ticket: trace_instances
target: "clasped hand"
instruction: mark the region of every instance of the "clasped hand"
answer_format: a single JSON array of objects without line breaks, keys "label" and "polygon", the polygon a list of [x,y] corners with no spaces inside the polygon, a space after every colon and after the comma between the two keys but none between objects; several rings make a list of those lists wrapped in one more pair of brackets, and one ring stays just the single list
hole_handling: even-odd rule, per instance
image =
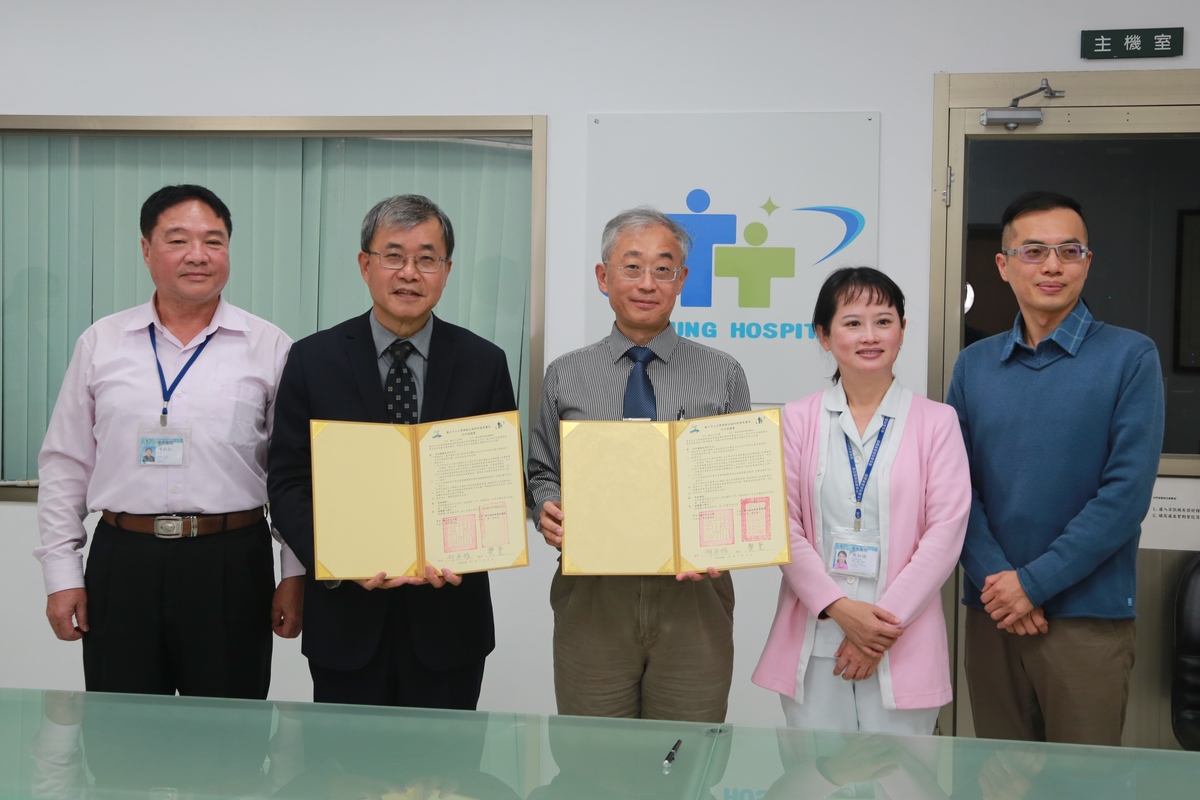
[{"label": "clasped hand", "polygon": [[872,656],[845,638],[835,654],[837,659],[833,674],[839,676],[848,681],[857,681],[869,679],[875,672],[881,660],[881,656]]},{"label": "clasped hand", "polygon": [[1027,596],[1015,570],[1007,570],[988,576],[985,581],[981,597],[986,613],[997,622],[997,627],[1011,633],[1019,635],[1033,635],[1048,633],[1048,625],[1042,609],[1034,606]]},{"label": "clasped hand", "polygon": [[873,604],[842,597],[830,604],[825,610],[826,615],[836,621],[849,641],[867,655],[879,658],[897,641],[904,632],[899,618],[887,611]]}]

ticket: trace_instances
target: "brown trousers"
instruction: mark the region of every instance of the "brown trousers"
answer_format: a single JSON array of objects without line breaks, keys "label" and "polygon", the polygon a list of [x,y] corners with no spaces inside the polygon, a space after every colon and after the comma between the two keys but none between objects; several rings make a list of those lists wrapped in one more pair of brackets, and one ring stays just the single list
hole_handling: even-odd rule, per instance
[{"label": "brown trousers", "polygon": [[1020,636],[1000,630],[984,611],[968,607],[966,622],[966,670],[976,735],[986,738],[1120,746],[1129,692],[1129,678],[1134,662],[1135,621],[1092,618],[1056,618],[1048,620],[1048,635]]},{"label": "brown trousers", "polygon": [[551,588],[551,603],[555,618],[554,643],[555,690],[559,714],[696,721],[719,723],[725,720],[733,667],[732,617],[734,601],[732,580],[728,572],[713,580],[677,582],[673,576],[565,576],[556,571]]}]

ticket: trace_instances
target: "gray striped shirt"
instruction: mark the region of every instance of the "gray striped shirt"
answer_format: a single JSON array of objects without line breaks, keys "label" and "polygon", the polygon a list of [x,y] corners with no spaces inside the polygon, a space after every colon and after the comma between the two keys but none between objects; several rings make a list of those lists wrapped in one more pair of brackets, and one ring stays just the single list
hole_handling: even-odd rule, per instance
[{"label": "gray striped shirt", "polygon": [[[561,497],[559,470],[560,457],[559,420],[621,420],[627,380],[634,362],[626,353],[634,344],[614,326],[608,338],[560,357],[550,364],[546,371],[542,401],[531,431],[529,463],[529,490],[536,513],[547,500],[559,501]],[[657,357],[646,366],[654,390],[658,420],[688,419],[750,410],[750,395],[744,371],[735,359],[720,351],[679,337],[671,325],[647,344]]]}]

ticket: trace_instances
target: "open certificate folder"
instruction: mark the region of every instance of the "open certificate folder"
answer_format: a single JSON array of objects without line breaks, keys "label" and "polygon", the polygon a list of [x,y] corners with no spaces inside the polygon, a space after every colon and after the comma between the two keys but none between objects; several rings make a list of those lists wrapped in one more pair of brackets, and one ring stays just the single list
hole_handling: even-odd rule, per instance
[{"label": "open certificate folder", "polygon": [[424,576],[426,563],[458,574],[528,565],[520,428],[518,411],[410,425],[311,420],[315,554],[317,579],[365,579],[384,571],[389,576]]},{"label": "open certificate folder", "polygon": [[714,567],[724,569],[790,563],[790,549],[779,409],[771,409],[672,422],[560,421],[562,502],[564,514],[562,568],[563,574],[671,574]]}]

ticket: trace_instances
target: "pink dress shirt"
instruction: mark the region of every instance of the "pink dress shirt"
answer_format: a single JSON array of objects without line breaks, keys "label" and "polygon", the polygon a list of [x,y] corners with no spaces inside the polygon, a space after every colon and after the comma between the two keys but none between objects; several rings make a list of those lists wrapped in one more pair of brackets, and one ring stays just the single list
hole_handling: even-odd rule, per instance
[{"label": "pink dress shirt", "polygon": [[[950,665],[940,590],[957,563],[964,538],[971,498],[968,464],[957,416],[952,408],[906,391],[894,433],[899,439],[894,460],[870,479],[889,489],[880,493],[881,565],[885,565],[877,587],[877,605],[899,617],[906,632],[882,659],[878,670],[884,705],[889,710],[939,707],[951,700]],[[822,518],[819,499],[826,468],[829,418],[819,393],[785,405],[783,413],[784,450],[793,561],[784,567],[775,620],[752,680],[755,684],[803,702],[803,675],[814,646],[816,615],[845,594],[827,573],[821,556]]]},{"label": "pink dress shirt", "polygon": [[[68,366],[39,456],[39,522],[42,544],[33,554],[41,561],[47,594],[84,586],[81,550],[87,540],[83,519],[89,512],[107,510],[137,514],[225,513],[250,509],[267,503],[266,465],[276,388],[292,341],[275,326],[221,299],[209,326],[185,346],[163,326],[152,302],[100,319],[80,336]],[[141,466],[138,457],[139,424],[158,421],[162,406],[162,391],[148,326],[156,326],[158,355],[168,387],[199,345],[211,334],[207,345],[180,382],[169,404],[169,425],[191,427],[190,457],[186,466]],[[282,577],[304,574],[304,568],[286,546],[281,546]]]}]

